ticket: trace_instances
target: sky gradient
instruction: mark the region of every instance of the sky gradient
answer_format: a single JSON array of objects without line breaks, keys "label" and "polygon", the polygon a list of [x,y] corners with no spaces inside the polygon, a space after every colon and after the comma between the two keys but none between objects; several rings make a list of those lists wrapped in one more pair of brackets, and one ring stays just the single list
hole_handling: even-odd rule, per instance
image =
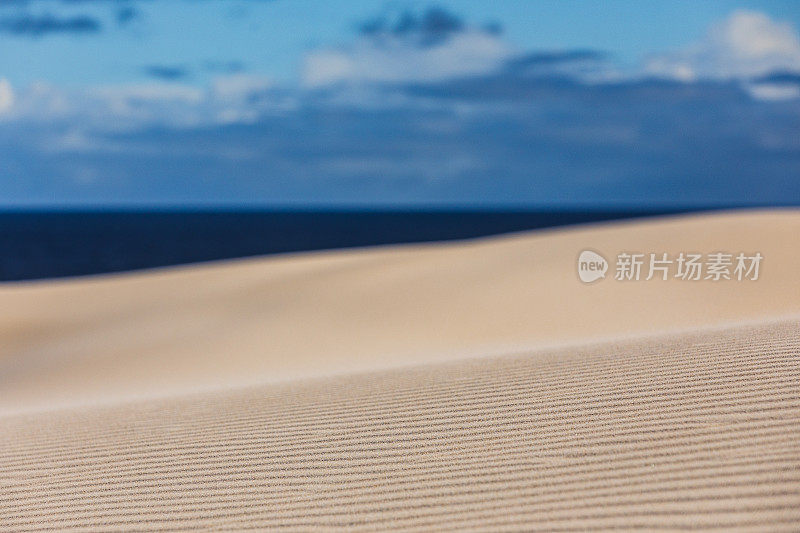
[{"label": "sky gradient", "polygon": [[252,0],[190,2],[186,0],[0,0],[0,206],[226,205],[231,206],[312,205],[408,206],[451,205],[539,207],[574,205],[595,207],[800,204],[800,5],[793,1],[639,2],[486,2],[474,0],[423,2]]}]

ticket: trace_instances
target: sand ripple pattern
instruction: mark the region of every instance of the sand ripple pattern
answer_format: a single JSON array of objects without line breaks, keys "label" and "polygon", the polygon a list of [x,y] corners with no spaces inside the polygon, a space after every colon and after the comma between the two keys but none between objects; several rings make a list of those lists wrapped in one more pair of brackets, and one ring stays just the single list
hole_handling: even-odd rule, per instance
[{"label": "sand ripple pattern", "polygon": [[574,531],[618,529],[653,530],[800,531],[800,322],[785,322],[531,354],[520,354],[352,376],[312,380],[133,403],[9,416],[0,420],[0,529],[5,531],[66,530],[92,531],[257,529],[318,530],[510,530]]}]

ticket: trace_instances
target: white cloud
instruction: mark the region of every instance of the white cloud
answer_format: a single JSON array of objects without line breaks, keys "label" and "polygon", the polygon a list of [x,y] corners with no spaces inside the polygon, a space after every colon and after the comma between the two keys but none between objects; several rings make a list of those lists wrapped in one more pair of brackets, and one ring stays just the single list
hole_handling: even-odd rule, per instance
[{"label": "white cloud", "polygon": [[10,110],[14,104],[15,99],[13,90],[11,85],[9,81],[4,78],[0,78],[0,114],[4,113]]},{"label": "white cloud", "polygon": [[800,38],[796,29],[790,23],[773,20],[763,13],[741,10],[733,13],[726,19],[712,26],[703,39],[681,51],[652,57],[645,65],[645,73],[686,81],[705,79],[751,78],[777,71],[800,71]]},{"label": "white cloud", "polygon": [[779,101],[800,98],[800,86],[795,84],[783,83],[756,83],[754,84],[747,84],[745,87],[749,94],[754,98],[767,101]]},{"label": "white cloud", "polygon": [[49,121],[66,117],[73,113],[75,101],[72,97],[48,84],[41,82],[37,82],[25,87],[12,88],[6,80],[0,80],[0,117],[6,120],[30,119],[34,121]]},{"label": "white cloud", "polygon": [[191,86],[173,83],[148,83],[146,84],[134,84],[102,87],[92,90],[91,94],[107,100],[121,103],[140,102],[174,102],[197,103],[202,100],[204,94],[201,90]]},{"label": "white cloud", "polygon": [[258,75],[240,73],[226,76],[215,77],[212,81],[211,90],[215,98],[221,101],[237,103],[241,102],[253,96],[268,90],[272,87],[272,83],[270,79],[264,76]]},{"label": "white cloud", "polygon": [[307,87],[318,87],[343,83],[349,84],[372,83],[425,82],[438,81],[460,76],[488,73],[499,67],[514,54],[511,48],[493,34],[475,30],[464,30],[434,45],[422,46],[415,40],[401,37],[389,37],[378,40],[363,38],[349,48],[325,49],[312,52],[304,59],[303,82]]},{"label": "white cloud", "polygon": [[84,89],[64,89],[40,81],[12,91],[10,84],[0,77],[0,121],[5,122],[27,122],[57,129],[79,127],[83,137],[72,134],[52,143],[54,147],[66,150],[84,150],[88,147],[83,141],[91,138],[90,132],[124,132],[157,125],[180,128],[219,124],[234,124],[253,123],[266,114],[282,113],[295,106],[294,97],[282,93],[268,92],[269,80],[260,75],[237,75],[217,78],[208,87],[197,87],[186,84],[162,82],[97,86]]},{"label": "white cloud", "polygon": [[[366,30],[362,29],[354,42],[347,46],[312,50],[305,58],[302,81],[309,88],[345,86],[345,90],[310,95],[291,86],[275,87],[268,78],[252,72],[216,77],[205,88],[177,82],[156,82],[72,89],[55,87],[41,82],[24,87],[15,87],[0,77],[0,119],[4,122],[26,119],[50,126],[55,124],[78,125],[90,131],[124,131],[152,125],[182,127],[252,123],[269,114],[284,113],[299,106],[307,98],[330,105],[354,105],[362,108],[396,106],[439,106],[443,103],[397,91],[387,91],[381,84],[437,82],[464,76],[511,73],[515,75],[568,77],[587,84],[614,82],[638,82],[642,72],[690,82],[700,79],[737,79],[752,98],[775,101],[800,98],[800,83],[792,76],[776,79],[761,76],[777,71],[800,72],[800,38],[792,25],[774,20],[759,12],[737,11],[711,28],[702,40],[682,50],[651,58],[641,70],[622,72],[605,62],[602,55],[589,51],[536,52],[526,53],[507,44],[499,33],[462,23],[458,18],[434,11],[407,22],[403,17]],[[66,138],[65,148],[77,148],[80,138]]]}]

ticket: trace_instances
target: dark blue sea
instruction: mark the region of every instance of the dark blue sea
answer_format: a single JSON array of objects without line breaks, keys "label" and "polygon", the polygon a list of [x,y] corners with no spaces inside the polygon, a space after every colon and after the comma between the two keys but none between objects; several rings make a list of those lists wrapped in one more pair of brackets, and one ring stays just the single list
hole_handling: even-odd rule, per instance
[{"label": "dark blue sea", "polygon": [[637,211],[578,211],[385,211],[151,212],[134,211],[120,212],[0,212],[0,281],[25,280],[125,271],[256,255],[391,244],[461,239],[519,231],[601,221],[677,213],[681,210]]}]

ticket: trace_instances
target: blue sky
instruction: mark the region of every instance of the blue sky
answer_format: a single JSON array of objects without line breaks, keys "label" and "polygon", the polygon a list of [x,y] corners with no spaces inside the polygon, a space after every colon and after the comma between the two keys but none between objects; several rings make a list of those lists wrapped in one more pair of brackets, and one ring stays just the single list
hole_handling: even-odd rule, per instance
[{"label": "blue sky", "polygon": [[[65,18],[89,15],[101,24],[98,33],[54,33],[37,37],[0,32],[0,70],[15,85],[45,80],[70,86],[127,82],[147,77],[143,71],[148,65],[181,66],[192,73],[188,83],[205,83],[212,74],[207,64],[234,64],[287,83],[296,79],[305,53],[314,48],[349,42],[353,36],[353,29],[362,21],[382,13],[410,9],[423,9],[431,3],[364,0],[323,1],[319,0],[210,0],[198,2],[187,0],[127,1],[99,0],[67,1],[58,0],[0,1],[0,16],[53,14]],[[499,22],[508,42],[523,49],[594,49],[606,51],[623,64],[632,64],[649,54],[675,49],[700,38],[709,25],[738,9],[752,9],[800,27],[800,7],[795,0],[645,2],[630,0],[555,2],[446,0],[435,3],[474,23]],[[136,15],[121,26],[117,19],[124,8]]]},{"label": "blue sky", "polygon": [[800,4],[794,1],[516,1],[442,0],[438,2],[267,0],[0,0],[0,206],[225,204],[230,206],[309,205],[639,206],[800,204]]}]

